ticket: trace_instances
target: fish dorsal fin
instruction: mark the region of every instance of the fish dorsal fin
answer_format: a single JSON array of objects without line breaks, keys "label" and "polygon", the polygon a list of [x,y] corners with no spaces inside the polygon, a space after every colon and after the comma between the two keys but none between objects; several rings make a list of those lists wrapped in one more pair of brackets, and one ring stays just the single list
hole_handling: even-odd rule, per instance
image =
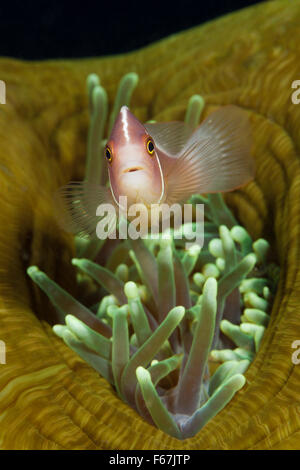
[{"label": "fish dorsal fin", "polygon": [[254,178],[254,164],[251,154],[251,130],[246,112],[233,105],[229,105],[221,108],[209,115],[190,137],[172,165],[168,164],[169,170],[166,180],[167,194],[166,204],[186,200],[193,194],[198,193],[227,192],[237,188]]},{"label": "fish dorsal fin", "polygon": [[[56,219],[61,227],[68,232],[74,233],[81,237],[88,236],[92,238],[96,238],[96,229],[97,223],[101,220],[101,216],[96,215],[97,208],[101,204],[111,204],[115,209],[115,206],[110,189],[100,185],[84,182],[72,182],[62,187],[54,193],[55,211]],[[107,232],[110,233],[114,230],[116,222],[116,210],[109,212],[107,219],[108,225]]]},{"label": "fish dorsal fin", "polygon": [[170,156],[176,156],[182,150],[188,139],[191,135],[193,133],[193,129],[187,124],[183,122],[177,121],[173,121],[171,122],[166,122],[148,123],[144,124],[144,126],[151,137],[152,137],[157,148],[165,153]]}]

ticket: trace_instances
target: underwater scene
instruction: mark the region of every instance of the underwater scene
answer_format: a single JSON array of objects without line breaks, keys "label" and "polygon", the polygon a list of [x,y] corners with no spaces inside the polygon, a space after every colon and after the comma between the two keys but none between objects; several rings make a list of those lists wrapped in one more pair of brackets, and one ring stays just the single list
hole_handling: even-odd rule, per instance
[{"label": "underwater scene", "polygon": [[68,1],[33,12],[34,4],[20,7],[13,20],[15,4],[0,6],[2,29],[0,33],[0,341],[0,450],[107,450],[106,464],[144,466],[148,463],[172,466],[192,464],[193,450],[300,450],[300,0],[242,1],[216,1],[206,5],[188,1],[186,5],[162,3],[157,11],[154,4],[121,3],[120,7],[91,2],[86,15],[78,3],[70,14]]}]

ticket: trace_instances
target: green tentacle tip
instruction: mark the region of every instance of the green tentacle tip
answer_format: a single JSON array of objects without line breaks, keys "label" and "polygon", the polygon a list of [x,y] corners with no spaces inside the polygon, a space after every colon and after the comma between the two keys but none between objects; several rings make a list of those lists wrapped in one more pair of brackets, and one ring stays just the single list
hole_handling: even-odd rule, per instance
[{"label": "green tentacle tip", "polygon": [[117,305],[109,305],[107,308],[107,315],[112,318],[118,313],[120,309],[119,308]]},{"label": "green tentacle tip", "polygon": [[251,253],[246,256],[245,255],[244,262],[244,263],[248,265],[251,269],[253,268],[257,260],[256,255],[253,253]]},{"label": "green tentacle tip", "polygon": [[225,271],[226,264],[225,259],[224,259],[220,257],[221,258],[217,258],[215,263],[216,265],[216,266],[220,272],[223,271]]},{"label": "green tentacle tip", "polygon": [[197,257],[199,254],[201,250],[201,247],[198,245],[196,244],[192,246],[187,250],[188,255],[192,257]]},{"label": "green tentacle tip", "polygon": [[264,239],[257,239],[253,244],[253,248],[259,262],[266,263],[266,261],[267,255],[270,249],[270,244]]},{"label": "green tentacle tip", "polygon": [[252,238],[244,227],[236,225],[236,226],[232,227],[231,231],[231,235],[234,241],[235,241],[241,245],[242,253],[242,254],[246,255],[252,251]]},{"label": "green tentacle tip", "polygon": [[209,277],[205,283],[203,291],[203,294],[211,299],[215,298],[216,297],[217,289],[217,281],[213,278],[215,277]]},{"label": "green tentacle tip", "polygon": [[65,325],[54,325],[52,328],[55,334],[59,337],[63,339],[64,332],[68,329]]},{"label": "green tentacle tip", "polygon": [[168,316],[171,322],[171,318],[174,323],[180,323],[185,313],[185,308],[182,306],[176,306],[169,312]]},{"label": "green tentacle tip", "polygon": [[237,391],[244,387],[246,380],[245,376],[241,374],[238,374],[233,377],[232,377],[230,385],[231,385],[233,389]]},{"label": "green tentacle tip", "polygon": [[185,118],[185,122],[193,128],[197,127],[199,123],[200,118],[205,105],[205,103],[204,98],[200,95],[193,95],[189,100],[188,104]]},{"label": "green tentacle tip", "polygon": [[31,266],[27,268],[27,274],[32,278],[34,278],[35,274],[39,273],[40,272],[41,272],[37,266]]},{"label": "green tentacle tip", "polygon": [[240,226],[234,226],[231,230],[231,234],[234,240],[241,243],[242,242],[251,238],[247,231],[244,227]]},{"label": "green tentacle tip", "polygon": [[129,72],[123,77],[120,83],[120,86],[130,86],[130,88],[134,88],[137,86],[139,79],[139,77],[137,73],[133,72]]},{"label": "green tentacle tip", "polygon": [[100,80],[98,75],[94,73],[92,73],[88,75],[87,80],[87,87],[88,91],[95,86],[100,84]]},{"label": "green tentacle tip", "polygon": [[224,252],[221,240],[219,239],[214,239],[210,241],[208,246],[209,250],[214,257],[217,258],[224,258]]},{"label": "green tentacle tip", "polygon": [[84,261],[83,259],[73,258],[71,261],[71,263],[75,266],[79,267],[84,265]]},{"label": "green tentacle tip", "polygon": [[201,288],[204,284],[205,280],[205,277],[203,273],[202,273],[196,272],[198,273],[194,273],[193,278],[193,280],[196,285],[197,286]]},{"label": "green tentacle tip", "polygon": [[92,93],[92,97],[94,108],[94,110],[98,110],[99,106],[104,102],[106,101],[107,97],[106,91],[105,90],[102,86],[98,85],[96,85],[93,89]]},{"label": "green tentacle tip", "polygon": [[214,278],[218,278],[220,274],[220,272],[216,265],[212,263],[208,263],[204,265],[202,269],[202,273],[205,278],[214,277]]},{"label": "green tentacle tip", "polygon": [[199,107],[203,107],[205,103],[204,99],[201,95],[197,94],[195,94],[190,97],[188,106],[197,105]]},{"label": "green tentacle tip", "polygon": [[246,292],[244,296],[244,301],[246,304],[250,304],[253,308],[262,310],[263,311],[267,311],[269,306],[269,305],[268,301],[261,297],[256,294],[257,293],[251,292]]},{"label": "green tentacle tip", "polygon": [[129,270],[127,265],[125,264],[120,264],[116,269],[115,273],[116,275],[121,281],[126,282],[128,281],[129,277]]},{"label": "green tentacle tip", "polygon": [[227,320],[223,320],[220,325],[220,327],[223,333],[227,335],[237,346],[254,351],[254,342],[251,336],[243,330],[242,331],[242,326],[234,325],[228,321]]},{"label": "green tentacle tip", "polygon": [[130,281],[125,284],[124,289],[125,294],[128,299],[132,299],[139,298],[139,291],[137,286],[134,282]]},{"label": "green tentacle tip", "polygon": [[246,320],[246,321],[263,326],[267,326],[269,322],[269,315],[267,314],[262,310],[251,308],[246,308],[244,311],[243,316]]}]

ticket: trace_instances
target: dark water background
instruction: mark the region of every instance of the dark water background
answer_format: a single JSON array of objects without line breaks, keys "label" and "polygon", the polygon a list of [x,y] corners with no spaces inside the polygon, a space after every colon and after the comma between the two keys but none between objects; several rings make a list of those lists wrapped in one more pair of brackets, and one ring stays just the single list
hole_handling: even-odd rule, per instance
[{"label": "dark water background", "polygon": [[0,0],[0,55],[26,59],[38,60],[52,58],[73,58],[108,55],[125,52],[139,48],[174,33],[186,29],[235,10],[261,2],[252,0],[185,0],[177,1],[163,0],[159,2],[152,0],[138,2],[129,0],[117,1],[108,0],[44,1]]}]

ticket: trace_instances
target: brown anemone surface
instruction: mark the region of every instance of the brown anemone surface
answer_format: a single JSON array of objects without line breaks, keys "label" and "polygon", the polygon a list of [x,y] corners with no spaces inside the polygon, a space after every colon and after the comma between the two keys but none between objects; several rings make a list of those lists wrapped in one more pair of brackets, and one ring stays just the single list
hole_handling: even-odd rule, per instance
[{"label": "brown anemone surface", "polygon": [[[95,59],[52,61],[33,63],[4,58],[0,59],[0,77],[7,85],[7,104],[0,106],[0,339],[6,342],[8,364],[0,366],[0,449],[287,449],[300,447],[299,366],[292,364],[292,342],[300,337],[300,160],[300,107],[291,103],[291,83],[300,77],[300,0],[266,2],[168,38],[146,48],[126,55]],[[172,438],[148,424],[118,398],[108,383],[63,344],[52,332],[49,322],[54,321],[54,310],[26,275],[26,267],[34,263],[76,296],[74,271],[69,262],[74,251],[72,239],[58,230],[53,217],[51,196],[56,186],[83,176],[88,119],[85,81],[88,74],[94,72],[99,74],[112,103],[120,76],[129,71],[136,71],[141,79],[133,97],[132,109],[140,119],[166,120],[183,118],[188,99],[194,93],[202,93],[206,102],[205,114],[217,106],[233,103],[250,112],[254,138],[253,151],[257,166],[256,180],[246,187],[227,196],[227,200],[237,216],[254,237],[264,236],[271,242],[274,256],[281,268],[280,280],[271,315],[271,322],[258,355],[246,374],[247,383],[224,410],[193,438],[181,442]]]}]

